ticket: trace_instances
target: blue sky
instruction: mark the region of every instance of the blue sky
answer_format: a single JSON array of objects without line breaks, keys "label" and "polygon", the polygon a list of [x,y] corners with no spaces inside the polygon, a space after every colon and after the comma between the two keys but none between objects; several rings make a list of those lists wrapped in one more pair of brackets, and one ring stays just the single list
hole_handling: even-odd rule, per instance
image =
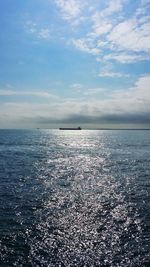
[{"label": "blue sky", "polygon": [[0,128],[32,128],[36,127],[49,128],[72,125],[80,125],[84,128],[121,127],[150,128],[150,66],[149,62],[150,56],[150,0],[144,0],[98,0],[28,0],[24,1],[16,0],[6,0],[0,2],[0,29],[1,33],[0,42]]}]

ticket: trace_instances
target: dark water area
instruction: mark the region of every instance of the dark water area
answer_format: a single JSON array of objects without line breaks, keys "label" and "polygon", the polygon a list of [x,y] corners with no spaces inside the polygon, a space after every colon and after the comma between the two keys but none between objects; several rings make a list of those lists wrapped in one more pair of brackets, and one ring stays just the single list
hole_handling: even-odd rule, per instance
[{"label": "dark water area", "polygon": [[125,267],[150,266],[150,131],[116,131],[105,130],[90,131],[86,130],[78,131],[42,130],[0,130],[0,266],[15,266],[19,267],[24,266],[63,267],[86,266]]}]

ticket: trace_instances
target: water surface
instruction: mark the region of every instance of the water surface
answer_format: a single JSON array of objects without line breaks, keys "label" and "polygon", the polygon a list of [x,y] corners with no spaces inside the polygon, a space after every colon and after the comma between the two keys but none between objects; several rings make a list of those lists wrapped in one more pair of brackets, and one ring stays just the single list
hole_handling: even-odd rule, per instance
[{"label": "water surface", "polygon": [[127,267],[150,266],[150,189],[150,131],[90,131],[86,130],[78,131],[38,130],[0,130],[0,266],[51,266],[75,267],[87,266]]}]

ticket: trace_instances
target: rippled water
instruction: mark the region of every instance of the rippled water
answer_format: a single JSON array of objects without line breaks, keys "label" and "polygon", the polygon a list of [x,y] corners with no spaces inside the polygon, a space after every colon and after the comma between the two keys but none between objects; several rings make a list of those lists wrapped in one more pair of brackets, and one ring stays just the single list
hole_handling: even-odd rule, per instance
[{"label": "rippled water", "polygon": [[90,266],[125,267],[150,266],[150,156],[150,131],[75,131],[41,130],[28,131],[14,130],[0,130],[0,266],[42,266],[77,267]]}]

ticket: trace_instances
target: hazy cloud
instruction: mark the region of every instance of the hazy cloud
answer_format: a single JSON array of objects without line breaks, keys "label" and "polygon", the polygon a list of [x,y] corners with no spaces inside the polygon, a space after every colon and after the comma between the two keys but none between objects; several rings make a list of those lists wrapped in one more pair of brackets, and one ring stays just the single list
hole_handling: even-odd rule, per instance
[{"label": "hazy cloud", "polygon": [[[150,92],[149,88],[150,80],[150,76],[145,76],[138,79],[133,87],[126,90],[116,90],[109,92],[109,90],[104,88],[95,88],[87,90],[87,95],[83,93],[86,97],[81,99],[80,98],[64,99],[59,98],[54,100],[50,103],[45,104],[13,103],[2,103],[0,107],[0,117],[2,121],[4,121],[4,117],[12,121],[22,121],[38,123],[45,124],[58,123],[73,123],[84,124],[89,123],[93,124],[106,123],[122,123],[129,124],[127,123],[138,124],[150,124]],[[99,98],[97,98],[97,93],[99,93]],[[105,91],[107,92],[105,95]]]},{"label": "hazy cloud", "polygon": [[[112,64],[113,63],[107,63],[107,65],[106,63],[104,67],[103,67],[98,75],[100,77],[109,77],[113,78],[114,77],[118,78],[128,76],[125,74],[120,72],[116,72],[115,73],[114,68]],[[101,59],[97,58],[97,62],[98,61]]]},{"label": "hazy cloud", "polygon": [[33,35],[34,36],[39,39],[48,40],[50,39],[52,34],[52,30],[50,26],[50,28],[46,27],[44,27],[44,28],[39,25],[38,24],[33,22],[34,21],[27,21],[25,27],[27,32]]},{"label": "hazy cloud", "polygon": [[1,90],[0,88],[0,95],[3,96],[31,96],[43,98],[48,98],[57,99],[58,97],[58,96],[48,92],[44,91],[18,91],[8,90],[3,89]]}]

